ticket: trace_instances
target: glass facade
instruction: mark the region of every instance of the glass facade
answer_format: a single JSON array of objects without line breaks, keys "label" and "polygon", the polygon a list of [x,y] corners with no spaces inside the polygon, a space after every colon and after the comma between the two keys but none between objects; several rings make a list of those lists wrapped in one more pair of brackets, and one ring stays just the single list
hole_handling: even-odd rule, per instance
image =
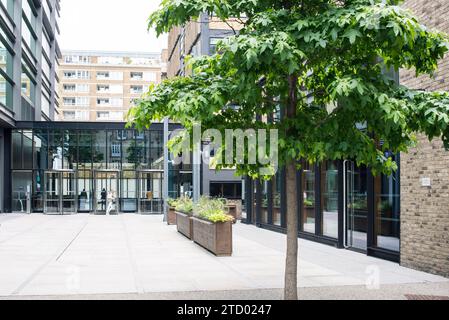
[{"label": "glass facade", "polygon": [[[48,125],[48,129],[12,130],[12,176],[13,180],[12,197],[13,212],[42,212],[48,214],[69,214],[79,212],[105,214],[109,200],[107,194],[113,194],[114,204],[113,212],[133,212],[145,214],[158,214],[163,212],[163,184],[164,180],[163,131],[151,130],[140,132],[134,130],[58,129]],[[169,188],[171,197],[177,197],[191,190],[191,169],[187,166],[171,166],[169,172]]]},{"label": "glass facade", "polygon": [[[380,175],[374,176],[367,167],[357,165],[351,161],[326,161],[319,164],[302,163],[301,169],[297,174],[298,204],[298,236],[332,245],[364,252],[397,261],[400,248],[400,170],[391,176]],[[286,202],[285,187],[286,179],[281,170],[271,181],[261,182],[248,180],[246,198],[247,223],[253,223],[264,228],[272,229],[284,232],[286,227],[286,210],[284,206]],[[399,155],[395,160],[399,163]]]}]

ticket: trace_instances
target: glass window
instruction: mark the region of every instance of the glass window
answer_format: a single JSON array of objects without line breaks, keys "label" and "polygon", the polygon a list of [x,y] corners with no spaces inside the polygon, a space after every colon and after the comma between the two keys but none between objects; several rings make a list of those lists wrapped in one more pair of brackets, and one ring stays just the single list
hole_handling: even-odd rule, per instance
[{"label": "glass window", "polygon": [[[43,50],[47,56],[48,57],[52,56],[51,55],[51,45],[49,39],[48,41],[48,37],[45,32],[43,32],[42,37],[42,46]],[[45,0],[43,1],[46,2]]]},{"label": "glass window", "polygon": [[308,163],[304,163],[303,166],[302,187],[303,195],[302,216],[303,216],[303,227],[302,231],[311,233],[315,233],[315,166]]},{"label": "glass window", "polygon": [[65,77],[63,78],[72,79],[76,79],[77,77],[77,72],[75,71],[64,71],[63,76]]},{"label": "glass window", "polygon": [[35,130],[34,133],[34,144],[35,148],[34,157],[34,168],[37,169],[48,169],[48,135],[46,130]]},{"label": "glass window", "polygon": [[106,158],[107,153],[106,138],[106,132],[104,131],[94,131],[93,134],[92,138],[93,158],[93,164],[95,169],[106,169]]},{"label": "glass window", "polygon": [[3,71],[5,71],[8,76],[12,77],[13,75],[13,66],[12,55],[8,49],[3,43],[4,42],[0,41],[0,66]]},{"label": "glass window", "polygon": [[123,149],[123,165],[124,169],[136,169],[138,165],[139,161],[141,157],[141,149],[138,147],[136,139],[134,137],[134,131],[126,130],[128,131],[122,131],[122,136],[126,136],[126,139],[122,139]]},{"label": "glass window", "polygon": [[21,79],[21,88],[22,96],[28,98],[30,102],[34,104],[35,102],[35,85],[29,76],[27,72],[23,68]]},{"label": "glass window", "polygon": [[11,110],[13,109],[12,96],[12,86],[10,82],[1,75],[0,76],[0,103],[7,107],[7,108]]},{"label": "glass window", "polygon": [[24,41],[28,46],[32,54],[35,55],[36,53],[36,39],[32,31],[30,26],[27,22],[26,18],[22,16],[22,37]]},{"label": "glass window", "polygon": [[76,92],[76,85],[74,84],[64,84],[63,87],[64,91],[69,92]]},{"label": "glass window", "polygon": [[63,139],[62,132],[58,130],[50,130],[49,133],[49,150],[50,168],[54,170],[61,170],[63,167]]},{"label": "glass window", "polygon": [[32,191],[32,172],[12,172],[12,212],[19,212],[23,213],[27,212],[27,200],[28,196]]},{"label": "glass window", "polygon": [[32,8],[29,1],[27,0],[23,0],[22,3],[23,12],[27,19],[33,29],[36,29],[36,16],[34,10],[34,8]]},{"label": "glass window", "polygon": [[66,130],[64,132],[64,160],[63,165],[64,169],[71,169],[69,170],[77,169],[76,164],[78,156],[77,154],[78,150],[78,144],[76,131],[72,131]]},{"label": "glass window", "polygon": [[277,226],[281,226],[281,180],[282,176],[280,172],[278,172],[272,181],[273,199],[273,224]]},{"label": "glass window", "polygon": [[14,13],[14,0],[1,0],[1,1],[3,5],[7,10],[7,11],[10,15],[12,17]]},{"label": "glass window", "polygon": [[377,247],[394,251],[399,252],[400,248],[400,178],[399,171],[390,176],[380,175],[375,178],[375,244]]},{"label": "glass window", "polygon": [[321,189],[322,197],[321,195],[322,203],[322,221],[323,225],[322,227],[323,235],[334,238],[338,238],[338,163],[335,161],[328,161],[322,164],[321,179],[322,184]]},{"label": "glass window", "polygon": [[41,110],[45,115],[49,116],[50,110],[50,102],[48,98],[42,93],[41,98]]},{"label": "glass window", "polygon": [[143,72],[131,72],[130,74],[131,80],[143,80]]},{"label": "glass window", "polygon": [[23,134],[23,165],[24,169],[32,169],[33,167],[33,135],[32,131],[24,131]]},{"label": "glass window", "polygon": [[[122,143],[121,139],[119,139],[120,136],[119,131],[108,131],[108,168],[111,169],[120,169],[122,160]],[[131,168],[134,169],[134,167]]]},{"label": "glass window", "polygon": [[79,133],[78,148],[79,148],[78,155],[78,168],[79,170],[84,169],[88,170],[92,169],[92,164],[93,148],[92,143],[93,138],[91,132],[89,131],[82,131]]},{"label": "glass window", "polygon": [[12,134],[12,168],[15,169],[22,169],[22,132],[20,131],[13,131]]}]

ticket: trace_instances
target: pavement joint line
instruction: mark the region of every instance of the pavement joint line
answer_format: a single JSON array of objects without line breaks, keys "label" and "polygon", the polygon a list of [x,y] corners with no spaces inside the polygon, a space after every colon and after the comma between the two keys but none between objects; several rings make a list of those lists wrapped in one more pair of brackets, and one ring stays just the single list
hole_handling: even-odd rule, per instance
[{"label": "pavement joint line", "polygon": [[139,270],[133,253],[128,234],[128,230],[126,226],[126,222],[124,221],[123,216],[120,216],[120,220],[122,224],[124,230],[125,236],[126,245],[128,250],[128,256],[131,262],[132,271],[134,280],[134,284],[135,288],[138,293],[145,293],[144,286],[140,285],[141,281],[139,281],[140,278],[139,273],[140,275]]},{"label": "pavement joint line", "polygon": [[86,227],[88,223],[88,219],[87,218],[84,224],[80,230],[70,242],[63,250],[58,256],[56,259],[56,261],[59,261],[60,259],[70,247],[78,238],[82,232],[83,232]]},{"label": "pavement joint line", "polygon": [[[55,261],[55,255],[54,255],[46,261],[40,266],[12,292],[11,295],[14,296],[20,295],[20,292],[30,283],[36,278],[36,276],[40,274],[51,262]],[[89,219],[85,219],[84,224],[81,228],[82,230],[87,224]],[[61,247],[61,248],[65,248],[68,246],[66,245],[62,246]],[[76,237],[78,236],[80,232],[79,232],[74,236]],[[56,257],[60,257],[60,254],[57,254]],[[60,252],[61,250],[59,249],[55,252]],[[71,243],[74,241],[72,240],[69,242]]]}]

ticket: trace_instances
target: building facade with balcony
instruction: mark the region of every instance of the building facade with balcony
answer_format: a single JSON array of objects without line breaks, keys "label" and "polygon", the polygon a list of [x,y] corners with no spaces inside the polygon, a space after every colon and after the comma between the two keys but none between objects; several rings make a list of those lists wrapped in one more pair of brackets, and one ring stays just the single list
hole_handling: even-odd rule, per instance
[{"label": "building facade with balcony", "polygon": [[59,104],[59,116],[57,120],[64,121],[125,121],[127,113],[133,104],[133,101],[147,91],[150,85],[160,83],[164,64],[161,59],[161,54],[155,53],[98,52],[74,51],[63,51],[60,63],[59,75],[60,81],[59,91],[60,95]]}]

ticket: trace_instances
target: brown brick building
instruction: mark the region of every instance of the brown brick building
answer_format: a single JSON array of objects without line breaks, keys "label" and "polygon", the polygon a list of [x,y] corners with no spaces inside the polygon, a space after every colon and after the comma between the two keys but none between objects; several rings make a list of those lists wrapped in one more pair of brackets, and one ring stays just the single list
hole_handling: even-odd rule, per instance
[{"label": "brown brick building", "polygon": [[[443,275],[449,277],[449,152],[444,150],[442,142],[437,140],[429,143],[425,137],[418,136],[419,146],[407,154],[403,154],[401,160],[401,265]],[[436,29],[443,32],[449,33],[449,0],[407,0],[404,5],[411,10],[427,27]],[[416,78],[413,71],[401,71],[401,83],[411,88],[433,91],[438,90],[449,91],[449,55],[440,63],[438,71],[433,78],[425,76]]]}]

